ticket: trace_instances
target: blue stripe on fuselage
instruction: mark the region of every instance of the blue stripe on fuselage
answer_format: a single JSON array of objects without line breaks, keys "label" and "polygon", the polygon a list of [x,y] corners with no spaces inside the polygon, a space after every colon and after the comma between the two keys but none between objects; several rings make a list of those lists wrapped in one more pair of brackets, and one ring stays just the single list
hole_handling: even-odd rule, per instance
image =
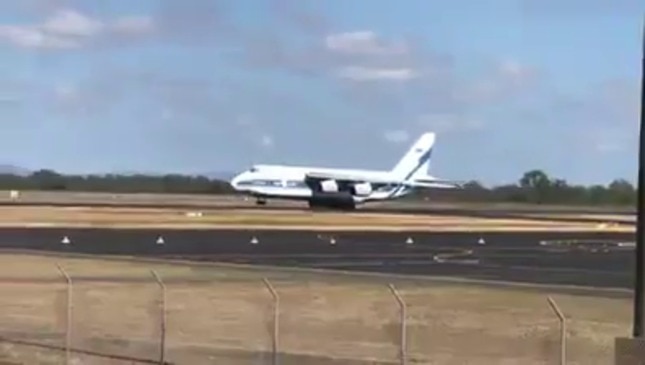
[{"label": "blue stripe on fuselage", "polygon": [[[426,162],[430,159],[432,152],[432,148],[430,148],[430,149],[420,156],[417,164],[413,170],[407,174],[403,180],[404,181],[408,181],[423,165]],[[392,197],[401,191],[402,188],[405,188],[405,186],[401,184],[400,184],[390,193],[389,197]]]}]

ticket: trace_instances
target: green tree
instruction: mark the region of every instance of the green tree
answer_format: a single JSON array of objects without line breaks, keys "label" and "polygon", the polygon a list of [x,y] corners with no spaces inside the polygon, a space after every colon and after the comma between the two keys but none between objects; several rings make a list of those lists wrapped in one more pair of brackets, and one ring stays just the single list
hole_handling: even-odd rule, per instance
[{"label": "green tree", "polygon": [[634,204],[636,203],[636,190],[633,185],[624,179],[616,179],[609,184],[608,189],[608,197],[611,203],[619,205]]},{"label": "green tree", "polygon": [[524,190],[528,197],[528,201],[538,203],[542,203],[548,196],[552,183],[548,175],[541,170],[536,170],[527,171],[522,177],[519,182],[520,187]]}]

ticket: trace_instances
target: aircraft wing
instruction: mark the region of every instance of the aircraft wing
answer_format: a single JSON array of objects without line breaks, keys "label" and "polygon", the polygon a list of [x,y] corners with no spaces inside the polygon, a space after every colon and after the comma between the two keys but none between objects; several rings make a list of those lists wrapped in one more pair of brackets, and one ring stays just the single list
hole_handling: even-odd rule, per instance
[{"label": "aircraft wing", "polygon": [[345,174],[329,173],[312,172],[306,174],[306,178],[314,180],[333,180],[347,182],[368,182],[372,183],[393,184],[397,184],[401,182],[399,182],[392,179],[386,179],[375,177],[368,177],[356,175]]},{"label": "aircraft wing", "polygon": [[402,185],[420,188],[457,188],[463,185],[459,183],[435,178],[430,176],[418,179],[414,179],[406,181],[401,181],[393,179],[374,177],[368,177],[355,175],[331,173],[326,173],[312,172],[305,174],[307,178],[315,180],[333,180],[345,182],[367,182],[377,184],[385,184]]}]

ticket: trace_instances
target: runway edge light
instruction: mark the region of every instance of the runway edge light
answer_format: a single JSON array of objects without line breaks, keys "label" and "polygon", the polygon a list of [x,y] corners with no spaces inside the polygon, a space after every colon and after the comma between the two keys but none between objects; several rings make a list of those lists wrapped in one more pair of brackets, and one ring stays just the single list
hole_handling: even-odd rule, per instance
[{"label": "runway edge light", "polygon": [[71,241],[68,236],[64,236],[61,241],[62,244],[67,245],[71,243]]},{"label": "runway edge light", "polygon": [[159,235],[156,241],[157,246],[158,245],[162,245],[165,244],[165,240],[164,240],[163,236]]},{"label": "runway edge light", "polygon": [[406,240],[406,244],[413,244],[414,242],[412,238],[413,237],[408,236],[408,238]]},{"label": "runway edge light", "polygon": [[254,245],[259,243],[259,241],[256,236],[253,236],[250,241],[251,244],[255,244]]},{"label": "runway edge light", "polygon": [[615,341],[614,364],[619,365],[633,365],[642,364],[645,357],[645,339],[644,335],[645,325],[645,255],[645,166],[645,45],[645,17],[641,14],[641,37],[641,88],[639,136],[638,174],[637,189],[637,212],[636,235],[634,293],[633,306],[633,324],[632,337],[617,337]]}]

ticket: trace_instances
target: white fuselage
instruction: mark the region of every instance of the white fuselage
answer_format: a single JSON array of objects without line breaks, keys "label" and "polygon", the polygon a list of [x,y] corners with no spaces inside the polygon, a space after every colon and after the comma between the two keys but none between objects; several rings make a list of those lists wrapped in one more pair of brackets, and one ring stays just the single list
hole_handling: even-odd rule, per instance
[{"label": "white fuselage", "polygon": [[[364,182],[391,180],[391,173],[387,171],[329,168],[270,165],[257,165],[231,179],[231,184],[235,190],[259,197],[305,200],[311,199],[314,195],[314,191],[306,182],[306,175],[313,173],[336,175],[347,175],[359,177]],[[399,187],[395,184],[371,184],[376,185],[369,194],[361,196],[351,196],[355,203],[362,203],[368,201],[391,199],[406,195],[411,189]]]}]

